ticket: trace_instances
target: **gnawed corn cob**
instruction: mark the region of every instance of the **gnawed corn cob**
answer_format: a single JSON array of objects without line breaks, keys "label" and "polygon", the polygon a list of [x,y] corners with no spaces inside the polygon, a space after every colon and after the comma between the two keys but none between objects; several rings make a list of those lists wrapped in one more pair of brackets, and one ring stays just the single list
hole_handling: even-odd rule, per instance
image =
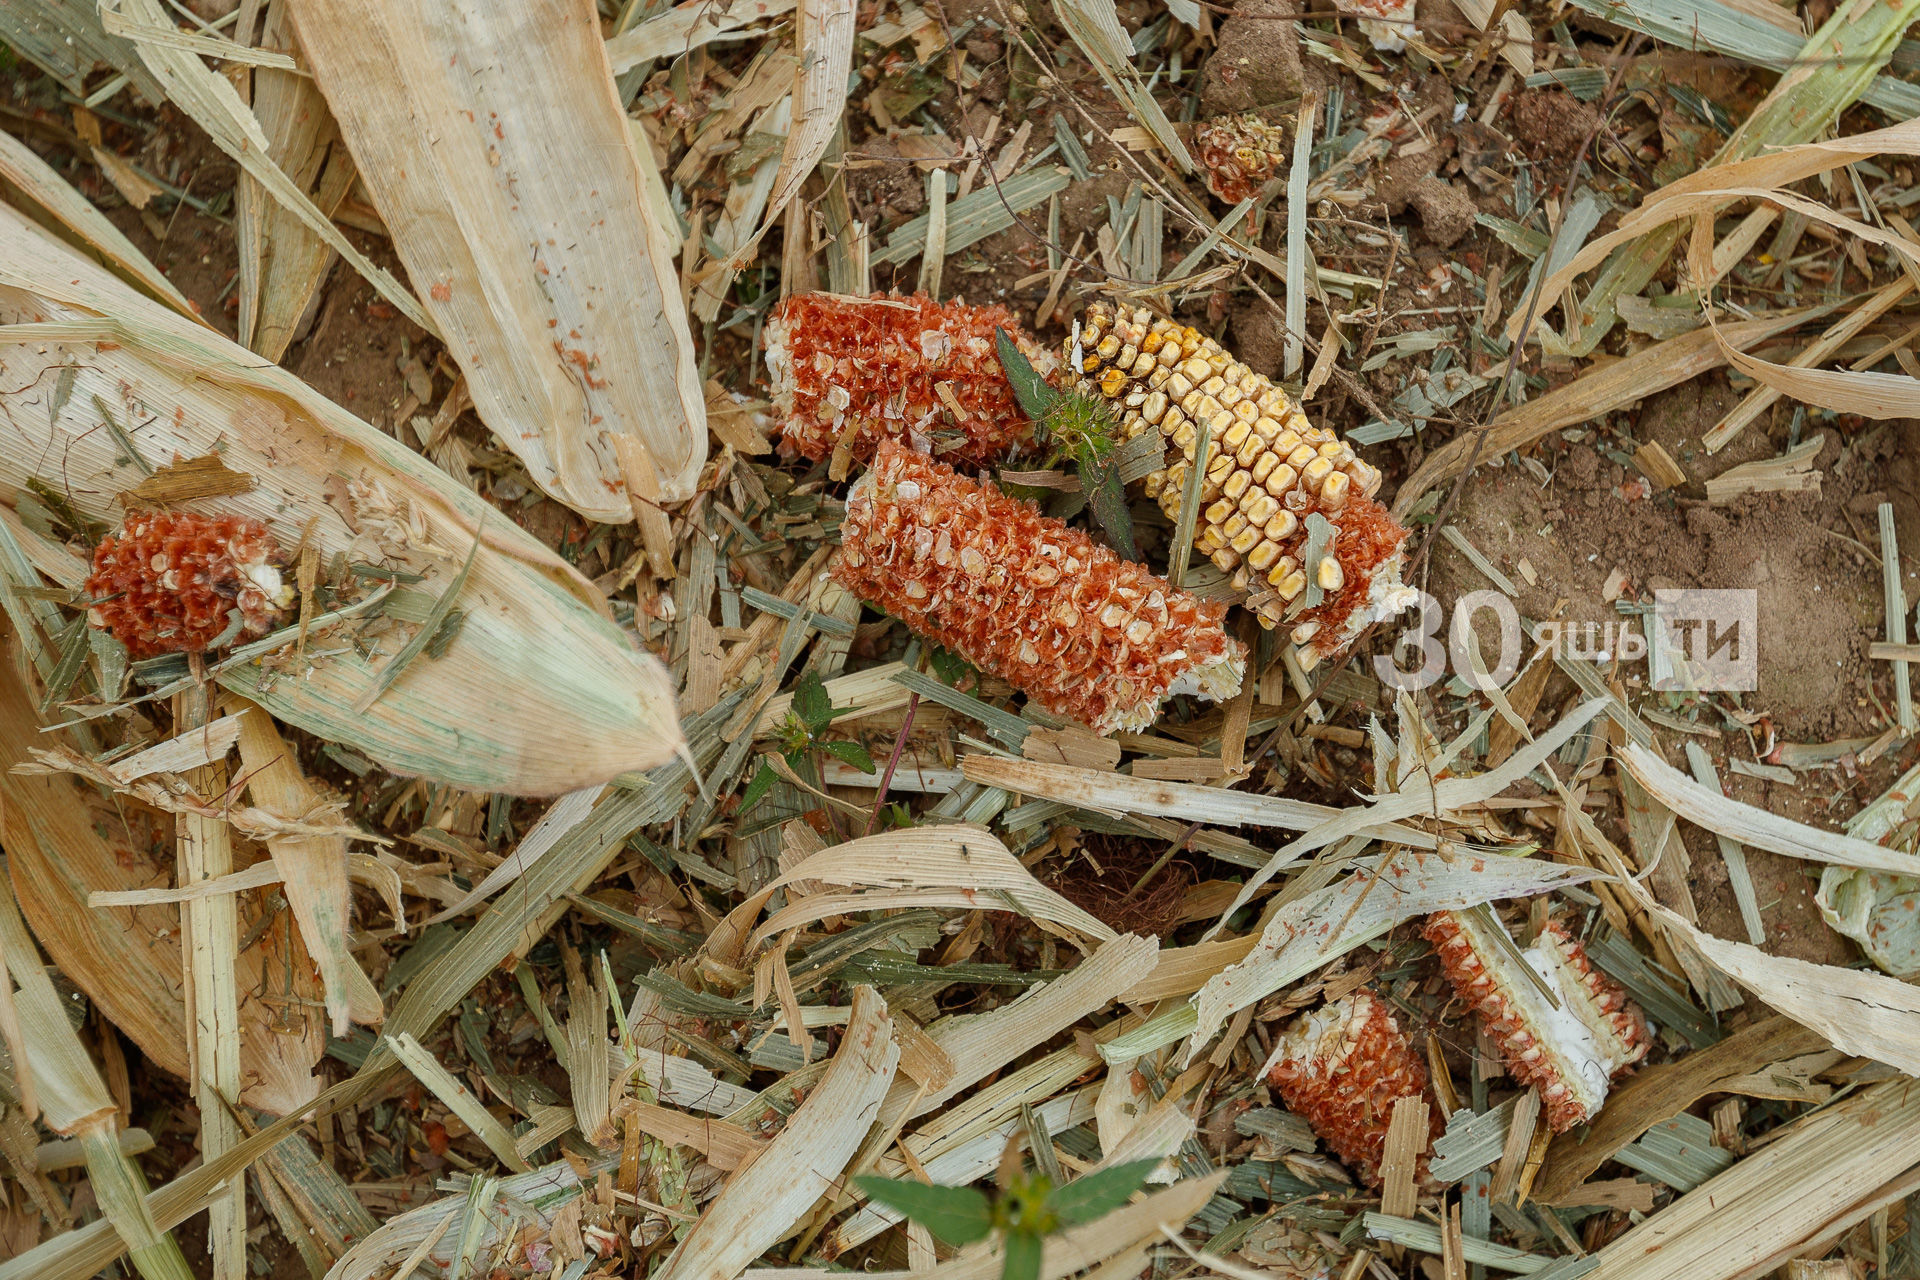
[{"label": "gnawed corn cob", "polygon": [[1193,138],[1209,191],[1222,200],[1232,204],[1256,196],[1277,173],[1284,172],[1289,164],[1287,132],[1255,114],[1218,117],[1199,126]]},{"label": "gnawed corn cob", "polygon": [[[1424,1096],[1429,1085],[1426,1067],[1386,1003],[1364,987],[1348,996],[1300,1016],[1282,1033],[1262,1073],[1292,1111],[1303,1117],[1334,1153],[1368,1185],[1379,1186],[1387,1133],[1397,1099]],[[1430,1113],[1431,1137],[1445,1131],[1436,1107]]]},{"label": "gnawed corn cob", "polygon": [[[1146,492],[1176,519],[1198,447],[1198,423],[1209,426],[1209,449],[1194,544],[1249,594],[1246,603],[1267,627],[1285,626],[1306,669],[1343,651],[1367,626],[1395,615],[1418,598],[1400,579],[1406,531],[1374,497],[1383,476],[1329,430],[1314,427],[1280,387],[1231,358],[1219,344],[1194,329],[1140,310],[1121,317],[1105,302],[1095,302],[1072,339],[1078,389],[1116,402],[1127,439],[1153,427],[1179,452],[1169,466],[1146,477]],[[1332,526],[1326,545],[1308,562],[1311,521],[1318,514]]]},{"label": "gnawed corn cob", "polygon": [[1555,994],[1559,1007],[1554,1007],[1482,920],[1469,912],[1448,911],[1431,915],[1424,930],[1457,994],[1486,1021],[1489,1032],[1499,1040],[1507,1067],[1517,1080],[1538,1087],[1551,1128],[1560,1133],[1592,1118],[1604,1101],[1613,1074],[1644,1057],[1652,1041],[1644,1017],[1619,986],[1592,966],[1582,946],[1558,920],[1550,920],[1535,941],[1521,952],[1530,968]]},{"label": "gnawed corn cob", "polygon": [[897,438],[918,450],[959,463],[983,466],[999,459],[1030,436],[1032,426],[1020,410],[996,355],[995,328],[1004,328],[1044,376],[1057,367],[1053,354],[1024,337],[1013,315],[1001,306],[976,307],[957,300],[938,305],[921,293],[910,298],[877,293],[866,299],[816,292],[788,298],[774,312],[766,326],[766,357],[775,409],[782,420],[784,441],[815,462],[828,456],[844,438],[854,458],[867,461],[882,439]]},{"label": "gnawed corn cob", "polygon": [[1164,698],[1186,692],[1221,701],[1238,693],[1244,672],[1245,649],[1222,628],[1223,605],[1201,601],[1025,502],[963,477],[944,464],[887,439],[881,441],[872,466],[851,489],[831,572],[842,585],[990,674],[1003,678],[1054,714],[1075,718],[1102,732],[1145,729],[1155,721]]}]

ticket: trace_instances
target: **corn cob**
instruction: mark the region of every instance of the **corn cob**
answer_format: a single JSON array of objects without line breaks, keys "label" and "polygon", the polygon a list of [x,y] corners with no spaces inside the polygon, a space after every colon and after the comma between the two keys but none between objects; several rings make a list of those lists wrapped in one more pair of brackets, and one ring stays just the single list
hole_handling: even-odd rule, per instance
[{"label": "corn cob", "polygon": [[1590,1120],[1603,1103],[1613,1074],[1643,1058],[1652,1041],[1643,1015],[1617,984],[1593,967],[1581,945],[1556,918],[1521,953],[1530,969],[1554,992],[1559,1007],[1550,1004],[1531,976],[1521,970],[1509,951],[1473,913],[1448,911],[1431,915],[1424,930],[1458,996],[1481,1016],[1499,1043],[1509,1071],[1517,1080],[1537,1087],[1551,1127],[1558,1133]]},{"label": "corn cob", "polygon": [[921,293],[910,298],[877,293],[867,300],[817,292],[790,297],[776,309],[766,325],[766,356],[775,408],[786,444],[812,461],[827,458],[844,439],[855,459],[868,460],[881,440],[894,437],[921,451],[959,463],[985,467],[1029,438],[1032,426],[1021,412],[996,356],[995,328],[1005,329],[1044,377],[1056,366],[1052,353],[1025,338],[1012,314],[1000,306],[975,307],[955,300],[938,305]]},{"label": "corn cob", "polygon": [[292,591],[273,562],[279,553],[273,536],[261,521],[238,515],[211,516],[190,512],[130,512],[120,533],[100,540],[84,587],[91,599],[88,621],[119,638],[135,661],[167,652],[193,652],[266,634],[292,602]]},{"label": "corn cob", "polygon": [[1222,628],[1223,605],[1200,601],[1054,518],[890,439],[881,440],[873,465],[851,489],[831,572],[841,585],[987,672],[1006,680],[1049,712],[1082,721],[1102,733],[1152,725],[1164,698],[1186,692],[1221,701],[1237,694],[1244,673],[1245,649]]},{"label": "corn cob", "polygon": [[[1364,987],[1346,997],[1298,1017],[1280,1037],[1262,1073],[1292,1111],[1303,1117],[1333,1152],[1368,1185],[1378,1186],[1387,1134],[1396,1100],[1424,1095],[1429,1085],[1426,1067],[1386,1003]],[[1431,1137],[1445,1130],[1436,1107],[1430,1113]]]},{"label": "corn cob", "polygon": [[1219,117],[1200,126],[1195,133],[1196,149],[1209,191],[1223,201],[1234,204],[1257,195],[1268,181],[1288,167],[1286,132],[1254,114]]},{"label": "corn cob", "polygon": [[[1399,580],[1407,532],[1375,498],[1383,476],[1329,430],[1314,427],[1281,388],[1230,357],[1218,343],[1194,330],[1141,310],[1119,317],[1108,303],[1095,302],[1071,340],[1078,389],[1116,402],[1127,439],[1157,428],[1177,453],[1170,465],[1147,475],[1145,492],[1177,519],[1198,446],[1198,425],[1208,426],[1210,442],[1194,544],[1249,595],[1245,603],[1268,628],[1285,625],[1306,669],[1343,651],[1367,626],[1397,614],[1418,596]],[[1333,532],[1322,549],[1309,548],[1313,516],[1327,520]]]}]

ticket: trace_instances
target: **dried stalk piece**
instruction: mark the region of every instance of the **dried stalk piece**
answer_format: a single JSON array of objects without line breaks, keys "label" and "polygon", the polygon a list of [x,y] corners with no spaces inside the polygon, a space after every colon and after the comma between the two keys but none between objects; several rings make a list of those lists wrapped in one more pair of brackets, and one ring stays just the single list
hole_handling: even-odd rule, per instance
[{"label": "dried stalk piece", "polygon": [[1223,606],[1191,596],[1025,502],[958,475],[949,467],[886,438],[880,444],[873,466],[850,491],[840,547],[829,566],[841,585],[987,672],[1007,680],[1050,712],[1080,720],[1102,733],[1146,728],[1155,721],[1164,698],[1186,692],[1221,701],[1237,695],[1244,671],[1245,649],[1222,628]]},{"label": "dried stalk piece", "polygon": [[[1147,475],[1145,492],[1178,520],[1189,470],[1196,462],[1199,424],[1208,427],[1208,452],[1194,545],[1249,594],[1246,604],[1267,628],[1285,625],[1306,670],[1342,652],[1367,626],[1398,614],[1418,597],[1400,578],[1407,532],[1375,498],[1383,476],[1328,429],[1314,427],[1283,389],[1236,361],[1212,338],[1141,309],[1123,317],[1105,302],[1095,302],[1072,340],[1080,390],[1105,396],[1119,406],[1127,439],[1155,427],[1180,455],[1166,468]],[[1316,517],[1325,522],[1324,542],[1315,539]]]},{"label": "dried stalk piece", "polygon": [[293,592],[275,564],[280,550],[268,528],[258,520],[235,515],[213,516],[189,512],[130,512],[120,533],[106,537],[96,546],[85,589],[91,599],[89,622],[110,632],[138,660],[170,652],[199,652],[267,634],[291,604]]},{"label": "dried stalk piece", "polygon": [[1219,117],[1200,125],[1195,134],[1196,148],[1208,190],[1222,201],[1235,204],[1258,195],[1267,182],[1287,169],[1290,158],[1287,131],[1254,113]]},{"label": "dried stalk piece", "polygon": [[[1427,1096],[1429,1081],[1425,1065],[1387,1004],[1365,987],[1296,1019],[1280,1037],[1262,1073],[1270,1087],[1279,1091],[1289,1110],[1303,1117],[1333,1152],[1369,1186],[1379,1186],[1388,1130],[1397,1100]],[[1436,1106],[1430,1114],[1430,1139],[1445,1131]],[[1426,1159],[1421,1157],[1418,1173],[1424,1178]]]},{"label": "dried stalk piece", "polygon": [[898,439],[916,449],[958,463],[985,466],[997,460],[1031,437],[1031,426],[1017,402],[996,355],[995,329],[1005,329],[1044,376],[1058,364],[1051,352],[1027,339],[1006,308],[877,293],[863,300],[824,292],[791,296],[778,307],[766,325],[766,357],[775,409],[783,421],[783,439],[803,456],[816,461],[829,457],[844,439],[854,458],[868,460],[882,439]]},{"label": "dried stalk piece", "polygon": [[[1499,1040],[1505,1062],[1515,1079],[1538,1087],[1552,1130],[1561,1133],[1592,1118],[1600,1110],[1613,1075],[1644,1057],[1652,1041],[1644,1016],[1618,985],[1591,964],[1584,949],[1559,920],[1550,920],[1533,943],[1518,952],[1534,973],[1521,972],[1510,941],[1493,938],[1485,921],[1470,912],[1446,911],[1430,916],[1424,930],[1457,994],[1485,1021],[1489,1032]],[[1540,984],[1553,991],[1558,1007],[1549,1002]]]}]

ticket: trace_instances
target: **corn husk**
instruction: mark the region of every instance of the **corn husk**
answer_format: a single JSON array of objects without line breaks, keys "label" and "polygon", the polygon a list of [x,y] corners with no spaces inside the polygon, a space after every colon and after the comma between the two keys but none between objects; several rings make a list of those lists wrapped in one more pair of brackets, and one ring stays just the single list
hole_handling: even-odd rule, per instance
[{"label": "corn husk", "polygon": [[854,987],[851,1019],[839,1048],[820,1081],[771,1144],[751,1164],[731,1178],[659,1274],[661,1280],[728,1280],[788,1233],[817,1200],[835,1190],[837,1180],[866,1135],[896,1074],[900,1053],[892,1035],[892,1021],[885,1000],[871,987]]},{"label": "corn husk", "polygon": [[1598,1266],[1584,1273],[1588,1280],[1721,1280],[1770,1274],[1782,1263],[1860,1221],[1882,1205],[1912,1192],[1916,1183],[1911,1174],[1920,1148],[1920,1093],[1909,1080],[1895,1079],[1871,1087],[1806,1117],[1769,1143],[1609,1243],[1597,1253]]},{"label": "corn husk", "polygon": [[[393,1218],[364,1239],[355,1243],[328,1272],[329,1280],[356,1280],[440,1273],[420,1270],[430,1260],[436,1268],[445,1267],[453,1258],[469,1220],[486,1223],[480,1237],[482,1244],[497,1241],[499,1230],[517,1231],[525,1217],[500,1211],[504,1206],[487,1203],[475,1205],[467,1195],[449,1196]],[[492,1191],[515,1206],[536,1206],[534,1221],[543,1229],[559,1211],[579,1194],[583,1177],[569,1163],[562,1161],[491,1184]]]},{"label": "corn husk", "polygon": [[301,45],[401,258],[464,373],[477,411],[546,492],[595,521],[633,520],[634,506],[691,497],[707,451],[704,398],[668,236],[654,221],[637,155],[588,0],[551,0],[456,9],[350,0],[304,0],[292,10]]},{"label": "corn husk", "polygon": [[36,221],[74,246],[121,273],[152,296],[191,318],[193,310],[184,295],[97,209],[22,142],[8,134],[0,133],[0,181],[4,181],[6,199],[28,209]]},{"label": "corn husk", "polygon": [[130,38],[168,101],[196,122],[213,142],[306,225],[335,249],[386,299],[417,324],[432,332],[434,323],[411,293],[398,281],[363,255],[275,162],[268,137],[231,82],[205,65],[204,54],[242,61],[265,59],[270,64],[291,67],[284,55],[265,55],[224,39],[182,35],[160,0],[118,0],[117,6],[100,5],[100,16],[109,30]]},{"label": "corn husk", "polygon": [[961,910],[1008,910],[1064,926],[1101,943],[1115,937],[1112,929],[1037,881],[997,837],[978,825],[954,824],[870,836],[833,846],[803,860],[771,885],[776,889],[801,881],[866,888],[860,893],[810,893],[770,916],[755,933],[750,944],[756,948],[775,935],[836,914],[913,907],[936,907]]},{"label": "corn husk", "polygon": [[82,1144],[96,1200],[129,1250],[138,1271],[149,1280],[187,1280],[192,1274],[176,1242],[159,1228],[146,1204],[144,1179],[118,1143],[119,1115],[115,1104],[67,1015],[12,899],[0,893],[0,980],[20,987],[11,1000],[19,1022],[21,1067],[31,1077],[42,1120],[62,1136],[77,1136]]},{"label": "corn husk", "polygon": [[[319,968],[334,1036],[345,1036],[349,1022],[377,1024],[383,1015],[380,995],[349,951],[351,903],[348,888],[347,840],[340,836],[283,835],[266,839],[303,939]],[[307,814],[321,802],[321,794],[302,774],[296,754],[289,748],[265,712],[236,698],[227,705],[249,714],[239,715],[236,735],[247,788],[258,806],[285,814]]]},{"label": "corn husk", "polygon": [[140,296],[5,210],[0,215],[0,352],[15,390],[1,394],[23,434],[0,458],[0,495],[38,478],[67,493],[86,516],[117,525],[116,495],[144,478],[144,467],[125,462],[112,432],[101,431],[100,404],[130,416],[137,403],[146,468],[222,449],[226,466],[256,479],[252,491],[217,500],[217,508],[262,518],[288,548],[306,538],[325,564],[337,555],[388,563],[425,576],[418,589],[437,597],[457,583],[461,625],[439,658],[423,654],[396,670],[394,654],[422,628],[397,620],[371,661],[347,642],[360,622],[310,628],[304,668],[292,669],[293,628],[237,654],[280,653],[281,662],[231,661],[217,668],[219,681],[288,723],[357,748],[392,770],[474,789],[527,795],[563,792],[659,763],[681,746],[665,670],[591,609],[601,597],[564,563],[421,458],[340,409],[289,374]]},{"label": "corn husk", "polygon": [[[29,693],[10,663],[0,674],[0,834],[9,855],[13,891],[28,922],[57,965],[159,1069],[186,1078],[189,1069],[179,908],[168,906],[92,908],[90,893],[166,885],[170,874],[149,854],[152,814],[128,799],[111,805],[74,777],[58,774],[29,777],[13,771],[45,739]],[[313,1098],[319,1086],[311,1071],[324,1050],[324,1027],[289,1006],[318,993],[307,978],[308,961],[284,916],[236,960],[236,978],[242,993],[241,1102],[280,1115]],[[277,1007],[258,998],[264,995],[288,1002]]]},{"label": "corn husk", "polygon": [[[240,256],[238,340],[270,361],[279,361],[308,314],[335,258],[334,248],[254,178],[242,172],[235,191],[235,231]],[[296,187],[310,194],[317,209],[331,216],[351,191],[356,174],[336,125],[311,77],[289,70],[259,66],[252,73],[252,108],[269,143],[269,154]],[[264,48],[285,48],[293,43],[288,0],[274,0],[267,7],[260,43]]]}]

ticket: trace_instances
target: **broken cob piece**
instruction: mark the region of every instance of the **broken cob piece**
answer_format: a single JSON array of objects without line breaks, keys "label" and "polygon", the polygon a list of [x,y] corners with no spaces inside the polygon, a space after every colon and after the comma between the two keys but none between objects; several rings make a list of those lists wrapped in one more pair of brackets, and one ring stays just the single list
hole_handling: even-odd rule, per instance
[{"label": "broken cob piece", "polygon": [[1222,628],[1223,605],[1201,601],[1024,501],[958,475],[952,468],[885,438],[871,467],[851,489],[831,572],[849,592],[905,621],[912,631],[952,650],[982,670],[1006,680],[1051,713],[1079,720],[1101,733],[1145,729],[1155,721],[1165,698],[1185,692],[1220,701],[1237,695],[1244,672],[1245,649]]},{"label": "broken cob piece", "polygon": [[1257,196],[1266,183],[1289,166],[1287,132],[1254,113],[1219,117],[1199,126],[1194,135],[1195,147],[1209,191],[1224,202],[1235,203]]},{"label": "broken cob piece", "polygon": [[1140,310],[1121,317],[1105,302],[1095,302],[1072,340],[1079,389],[1117,403],[1126,439],[1156,428],[1178,453],[1171,465],[1146,477],[1146,492],[1177,520],[1198,447],[1198,425],[1206,424],[1210,438],[1194,544],[1249,595],[1245,603],[1268,628],[1285,627],[1306,669],[1342,652],[1368,625],[1393,617],[1418,597],[1400,578],[1407,532],[1375,498],[1383,476],[1330,431],[1313,425],[1280,387],[1231,358],[1219,344],[1194,329]]},{"label": "broken cob piece", "polygon": [[898,439],[920,451],[960,463],[985,467],[1028,439],[1032,427],[1019,408],[996,355],[995,328],[1004,328],[1045,376],[1057,365],[1051,352],[1027,340],[1006,308],[877,293],[867,300],[822,292],[789,297],[775,309],[766,326],[766,357],[774,406],[787,444],[812,461],[826,458],[844,441],[855,460],[869,460],[881,439]]},{"label": "broken cob piece", "polygon": [[169,652],[201,652],[267,633],[292,601],[292,590],[275,565],[279,547],[262,522],[237,515],[210,516],[191,512],[135,512],[128,515],[121,531],[99,542],[84,588],[90,598],[89,622],[115,636],[135,661]]},{"label": "broken cob piece", "polygon": [[[1304,1118],[1329,1149],[1368,1185],[1379,1186],[1387,1134],[1396,1100],[1425,1095],[1429,1085],[1426,1067],[1387,1004],[1364,986],[1346,997],[1299,1016],[1279,1038],[1262,1074],[1291,1110]],[[1445,1131],[1437,1106],[1430,1111],[1430,1137]],[[1418,1171],[1424,1177],[1424,1157]]]},{"label": "broken cob piece", "polygon": [[1458,996],[1485,1021],[1489,1032],[1499,1041],[1506,1066],[1517,1080],[1537,1087],[1551,1128],[1559,1133],[1590,1120],[1600,1109],[1614,1074],[1644,1057],[1652,1041],[1644,1017],[1619,986],[1591,964],[1581,943],[1556,919],[1550,920],[1535,940],[1518,953],[1559,1002],[1556,1009],[1511,953],[1512,943],[1491,937],[1484,919],[1471,912],[1449,911],[1433,914],[1423,929]]}]

